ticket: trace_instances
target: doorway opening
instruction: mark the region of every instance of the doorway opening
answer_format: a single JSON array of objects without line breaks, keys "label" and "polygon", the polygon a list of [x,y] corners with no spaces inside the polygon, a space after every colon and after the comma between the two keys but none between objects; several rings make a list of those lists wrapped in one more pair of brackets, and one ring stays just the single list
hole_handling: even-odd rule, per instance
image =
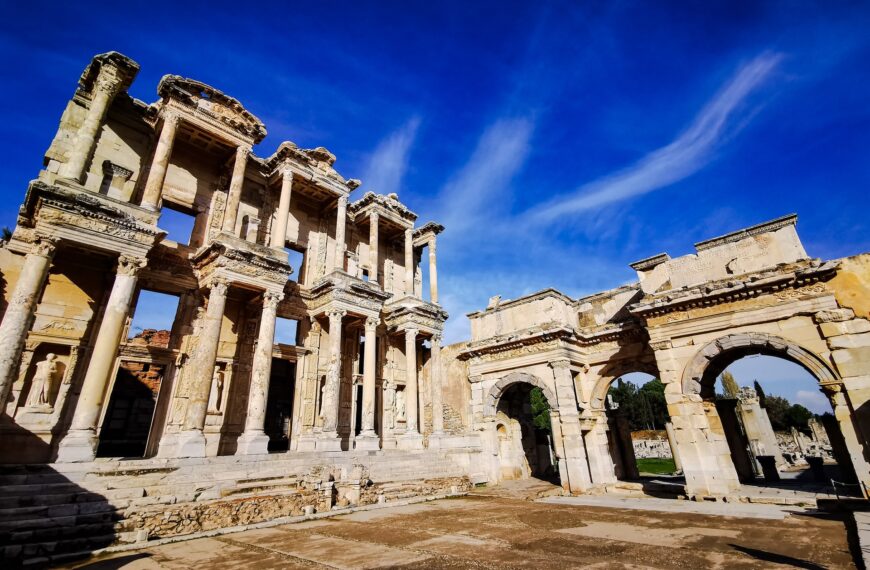
[{"label": "doorway opening", "polygon": [[660,380],[648,373],[634,372],[619,377],[610,386],[605,404],[608,421],[608,443],[616,477],[621,480],[634,480],[644,477],[676,474],[678,469],[667,431],[669,419],[663,385]]},{"label": "doorway opening", "polygon": [[288,452],[292,425],[293,396],[295,391],[295,381],[296,363],[273,357],[270,379],[264,430],[269,437],[269,443],[267,448],[269,452]]},{"label": "doorway opening", "polygon": [[540,388],[524,382],[517,382],[506,389],[499,400],[496,415],[496,434],[498,438],[498,451],[500,466],[499,479],[504,480],[535,478],[559,484],[559,479],[551,427],[550,405]]}]

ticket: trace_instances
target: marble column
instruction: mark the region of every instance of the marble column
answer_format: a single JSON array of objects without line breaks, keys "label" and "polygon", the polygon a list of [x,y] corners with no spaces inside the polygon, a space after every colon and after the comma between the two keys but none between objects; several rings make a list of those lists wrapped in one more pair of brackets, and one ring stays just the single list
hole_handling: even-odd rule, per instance
[{"label": "marble column", "polygon": [[418,424],[419,416],[418,379],[416,353],[416,342],[418,330],[414,329],[405,329],[406,376],[405,395],[406,431],[402,438],[402,447],[422,447],[422,437]]},{"label": "marble column", "polygon": [[379,240],[378,231],[379,214],[376,212],[371,212],[369,216],[370,227],[369,242],[369,281],[372,283],[378,283],[379,264],[378,247]]},{"label": "marble column", "polygon": [[244,432],[238,441],[237,453],[247,455],[268,453],[269,438],[264,430],[271,370],[277,307],[283,297],[283,292],[265,292],[257,342],[254,354],[252,375],[249,392],[247,412]]},{"label": "marble column", "polygon": [[379,449],[379,442],[375,429],[375,400],[377,363],[376,340],[376,328],[378,324],[378,318],[368,317],[365,323],[365,332],[363,384],[362,419],[362,427],[360,435],[355,438],[355,448],[374,450]]},{"label": "marble column", "polygon": [[251,151],[250,147],[242,145],[236,148],[235,159],[224,215],[222,231],[235,235],[235,229],[244,181],[247,162],[248,157]]},{"label": "marble column", "polygon": [[345,251],[346,253],[345,232],[346,220],[347,216],[346,212],[348,200],[347,196],[341,196],[338,200],[337,214],[335,234],[335,252],[334,269],[345,270]]},{"label": "marble column", "polygon": [[292,181],[293,175],[292,171],[289,167],[282,170],[282,183],[276,220],[272,229],[271,242],[271,246],[276,249],[284,249],[286,242],[286,236],[290,206],[292,189]]},{"label": "marble column", "polygon": [[321,402],[322,432],[321,436],[317,443],[317,450],[341,451],[341,441],[337,431],[341,377],[341,354],[342,324],[343,318],[347,312],[343,310],[332,310],[328,312],[329,324],[329,363]]},{"label": "marble column", "polygon": [[143,259],[120,256],[115,278],[97,334],[69,430],[59,445],[57,462],[69,462],[90,461],[94,459],[98,440],[96,433],[99,419],[115,367],[115,361],[135,290],[139,271],[147,261]]},{"label": "marble column", "polygon": [[60,172],[61,176],[81,182],[88,162],[93,152],[97,135],[104,122],[110,103],[121,89],[122,82],[120,77],[108,70],[101,70],[95,84],[92,99],[85,118],[76,135],[67,161],[63,166]]},{"label": "marble column", "polygon": [[178,444],[174,452],[177,457],[205,457],[206,440],[203,433],[207,412],[208,402],[211,389],[213,372],[216,360],[229,283],[222,280],[215,280],[209,285],[210,290],[207,307],[202,322],[197,343],[184,370],[183,381],[189,384],[187,409],[185,413],[182,432],[178,434]]},{"label": "marble column", "polygon": [[143,194],[141,203],[142,207],[153,211],[157,210],[161,199],[164,182],[173,147],[175,136],[180,119],[173,113],[166,113],[163,118],[163,123]]},{"label": "marble column", "polygon": [[23,349],[36,307],[43,289],[56,248],[56,241],[52,239],[40,238],[34,245],[30,253],[25,256],[23,265],[0,326],[0,414],[5,408],[9,392],[17,377]]},{"label": "marble column", "polygon": [[434,236],[428,241],[429,257],[429,269],[430,291],[430,299],[432,303],[438,303],[437,269],[436,264],[436,240]]},{"label": "marble column", "polygon": [[[430,379],[432,413],[433,431],[433,435],[438,436],[443,435],[444,431],[443,419],[443,395],[441,359],[441,335],[437,334],[432,336],[431,345],[431,356]],[[430,447],[432,439],[430,437]]]},{"label": "marble column", "polygon": [[414,276],[413,235],[413,229],[405,229],[405,249],[404,253],[405,261],[405,289],[408,296],[414,296]]}]

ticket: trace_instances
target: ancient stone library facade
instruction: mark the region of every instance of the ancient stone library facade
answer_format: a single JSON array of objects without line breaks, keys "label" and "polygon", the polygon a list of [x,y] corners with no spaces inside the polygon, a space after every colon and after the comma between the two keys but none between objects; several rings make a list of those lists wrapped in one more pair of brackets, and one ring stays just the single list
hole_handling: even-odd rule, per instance
[{"label": "ancient stone library facade", "polygon": [[[671,446],[685,473],[685,492],[693,498],[735,495],[747,476],[729,425],[734,417],[714,400],[714,379],[735,359],[752,354],[776,355],[798,363],[814,375],[837,417],[839,464],[870,485],[870,319],[870,254],[827,262],[808,257],[797,235],[793,215],[695,245],[697,253],[673,259],[663,254],[633,264],[639,282],[577,300],[551,289],[509,302],[494,296],[488,307],[470,315],[472,340],[442,348],[442,331],[447,315],[438,302],[436,243],[443,226],[423,222],[395,195],[353,194],[361,182],[343,178],[334,168],[336,157],[324,148],[303,149],[288,141],[263,158],[252,150],[266,135],[265,125],[233,97],[197,81],[167,74],[157,86],[158,101],[147,105],[126,93],[140,68],[133,60],[114,52],[96,56],[81,76],[37,177],[28,186],[12,237],[0,249],[4,306],[0,336],[0,540],[6,556],[32,556],[152,539],[306,513],[467,489],[472,484],[543,474],[558,478],[567,493],[601,492],[618,479],[636,475],[625,430],[608,413],[605,396],[612,381],[631,371],[649,372],[664,381],[671,422]],[[178,301],[172,330],[130,330],[135,314],[153,310],[138,301],[146,293],[163,293]],[[540,387],[551,408],[552,435],[542,440],[529,425],[529,391]],[[191,219],[189,236],[166,237],[170,213]],[[276,325],[296,321],[296,340],[276,339]],[[44,531],[45,521],[57,527],[59,539]]]}]

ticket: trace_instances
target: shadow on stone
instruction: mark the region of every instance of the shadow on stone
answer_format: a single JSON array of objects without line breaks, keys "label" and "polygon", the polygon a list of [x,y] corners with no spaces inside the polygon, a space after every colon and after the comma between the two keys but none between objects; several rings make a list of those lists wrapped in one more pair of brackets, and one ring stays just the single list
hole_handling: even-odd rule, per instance
[{"label": "shadow on stone", "polygon": [[742,546],[733,544],[730,544],[731,547],[738,551],[748,555],[757,560],[774,563],[787,565],[799,568],[814,570],[825,570],[825,567],[814,563],[788,556],[757,549]]},{"label": "shadow on stone", "polygon": [[[94,551],[109,546],[116,541],[115,522],[120,519],[115,507],[102,495],[90,492],[48,465],[0,465],[0,568],[16,568],[25,565],[39,567],[54,562],[84,558]],[[12,433],[31,446],[48,446],[44,441],[16,425],[5,415],[0,418],[4,434]]]}]

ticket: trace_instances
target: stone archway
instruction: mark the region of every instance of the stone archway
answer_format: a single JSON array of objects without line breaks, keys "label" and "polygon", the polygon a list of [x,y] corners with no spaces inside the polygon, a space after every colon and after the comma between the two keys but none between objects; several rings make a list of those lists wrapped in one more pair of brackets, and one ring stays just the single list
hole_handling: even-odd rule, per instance
[{"label": "stone archway", "polygon": [[520,383],[526,383],[541,389],[552,409],[555,409],[558,402],[552,388],[535,376],[524,372],[514,372],[498,380],[490,389],[484,403],[484,416],[492,416],[496,415],[498,403],[505,391],[510,388],[513,384]]},{"label": "stone archway", "polygon": [[554,481],[558,478],[555,446],[556,430],[543,428],[540,424],[536,424],[532,402],[532,391],[536,388],[540,389],[551,408],[550,426],[560,421],[555,411],[555,396],[552,388],[535,376],[525,373],[512,373],[496,382],[490,389],[487,397],[485,415],[492,418],[492,449],[495,462],[493,466],[498,481],[534,478]]},{"label": "stone archway", "polygon": [[[742,333],[727,335],[709,343],[697,353],[685,368],[682,380],[682,390],[685,395],[697,394],[704,398],[709,398],[713,396],[712,392],[716,379],[730,363],[744,356],[760,354],[784,358],[802,366],[823,385],[835,384],[840,381],[831,369],[817,356],[795,343],[780,337],[765,333]],[[729,357],[724,359],[726,352]]]}]

